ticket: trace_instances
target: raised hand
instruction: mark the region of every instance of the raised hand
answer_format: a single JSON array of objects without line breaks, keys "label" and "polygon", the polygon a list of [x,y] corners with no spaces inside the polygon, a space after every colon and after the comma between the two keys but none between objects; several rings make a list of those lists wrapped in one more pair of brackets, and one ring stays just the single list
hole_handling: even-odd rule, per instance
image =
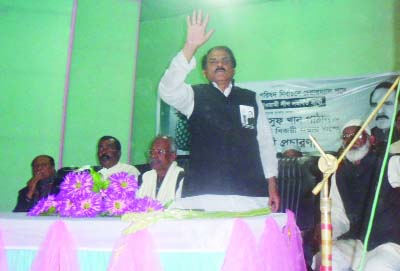
[{"label": "raised hand", "polygon": [[197,49],[202,45],[210,38],[214,31],[215,30],[211,30],[207,32],[207,28],[209,17],[210,16],[206,15],[203,21],[203,16],[202,11],[193,11],[192,17],[187,16],[187,37],[185,45],[183,49],[183,52],[187,60],[190,61]]}]

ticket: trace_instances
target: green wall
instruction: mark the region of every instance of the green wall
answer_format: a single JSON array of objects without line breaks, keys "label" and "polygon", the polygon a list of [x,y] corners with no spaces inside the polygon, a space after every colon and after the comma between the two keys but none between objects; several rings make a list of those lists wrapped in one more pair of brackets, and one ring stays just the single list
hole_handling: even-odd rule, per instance
[{"label": "green wall", "polygon": [[60,135],[60,129],[62,113],[62,105],[71,11],[72,9],[71,1],[62,0],[54,1],[37,1],[15,0],[2,0],[0,8],[1,49],[0,54],[0,87],[1,91],[0,108],[1,129],[0,134],[1,163],[0,172],[1,179],[0,200],[0,210],[7,211],[14,207],[18,189],[24,185],[31,175],[30,168],[31,161],[36,155],[45,153],[57,158]]},{"label": "green wall", "polygon": [[79,1],[76,24],[75,38],[73,50],[71,70],[71,82],[68,103],[63,165],[98,165],[96,153],[98,139],[104,135],[113,135],[121,141],[122,147],[121,161],[126,162],[130,161],[129,153],[134,86],[134,73],[136,52],[139,11],[140,6],[135,1],[97,0]]},{"label": "green wall", "polygon": [[[399,5],[397,0],[376,0],[294,1],[290,0],[274,1],[243,1],[235,1],[222,7],[215,1],[189,1],[172,0],[164,1],[164,5],[158,10],[160,19],[145,10],[146,0],[143,5],[143,12],[147,17],[141,18],[136,87],[137,102],[142,101],[145,105],[135,104],[135,139],[141,138],[145,144],[136,147],[134,161],[144,161],[143,153],[150,141],[150,135],[157,133],[156,117],[157,101],[157,84],[172,57],[182,48],[186,33],[186,15],[192,14],[189,9],[201,9],[210,15],[209,29],[215,29],[213,36],[197,53],[198,60],[208,48],[217,45],[227,45],[232,48],[238,61],[235,78],[237,82],[289,79],[324,78],[359,75],[399,70],[399,49],[395,46],[399,41]],[[197,83],[205,80],[199,68],[189,76],[189,82]],[[180,14],[173,14],[174,6],[179,10]],[[161,109],[161,120],[166,112]],[[155,9],[157,4],[147,4]],[[162,7],[166,12],[163,17]]]},{"label": "green wall", "polygon": [[[15,0],[0,0],[1,35],[0,66],[0,87],[2,91],[2,98],[0,102],[1,118],[0,145],[2,160],[0,171],[3,180],[0,192],[0,211],[9,211],[15,206],[18,190],[24,186],[31,176],[30,163],[37,154],[48,154],[54,157],[58,166],[62,122],[64,91],[73,5],[74,0],[45,0],[37,1]],[[97,139],[106,134],[111,134],[120,139],[123,147],[121,161],[129,161],[132,110],[134,87],[134,76],[140,1],[102,0],[78,0],[74,43],[73,47],[68,100],[63,165],[97,165],[96,154]]]},{"label": "green wall", "polygon": [[[198,53],[199,57],[211,46],[225,44],[232,47],[238,60],[236,80],[240,82],[248,81],[349,76],[400,70],[399,53],[399,1],[393,0],[346,1],[342,0],[297,1],[289,0],[274,1],[252,0],[245,1],[145,0],[141,2],[133,0],[78,0],[75,37],[72,57],[70,87],[68,101],[63,165],[97,164],[95,155],[97,139],[107,133],[119,138],[123,146],[122,160],[138,164],[147,161],[144,153],[157,130],[157,87],[160,77],[172,58],[182,46],[185,39],[186,17],[193,8],[201,8],[211,16],[210,27],[216,30],[210,41]],[[13,209],[18,191],[30,177],[30,162],[35,155],[45,153],[52,155],[58,162],[63,106],[64,88],[73,0],[45,0],[37,1],[15,0],[0,0],[1,35],[0,68],[2,98],[0,102],[1,118],[0,145],[2,160],[0,171],[3,180],[0,192],[0,212]],[[197,69],[189,78],[190,83],[204,81],[201,71]],[[139,29],[139,48],[136,62],[136,43]],[[133,142],[130,141],[131,125],[133,125]]]}]

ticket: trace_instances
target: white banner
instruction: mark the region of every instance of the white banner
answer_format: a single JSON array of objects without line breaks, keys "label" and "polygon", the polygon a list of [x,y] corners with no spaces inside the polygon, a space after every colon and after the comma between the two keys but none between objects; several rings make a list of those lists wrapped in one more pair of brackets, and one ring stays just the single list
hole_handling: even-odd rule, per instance
[{"label": "white banner", "polygon": [[[298,146],[304,152],[312,152],[316,150],[308,136],[313,136],[325,151],[337,151],[341,144],[341,133],[342,127],[347,121],[357,118],[365,121],[376,105],[370,103],[370,96],[375,87],[382,82],[388,82],[392,83],[397,75],[392,73],[358,77],[321,80],[300,80],[241,83],[237,85],[257,92],[265,108],[272,130],[277,151],[281,151],[291,146]],[[371,123],[370,128],[374,127],[375,123]]]},{"label": "white banner", "polygon": [[[286,149],[291,146],[298,146],[302,152],[315,152],[316,150],[308,136],[311,135],[316,139],[325,151],[337,152],[341,143],[340,139],[342,127],[347,121],[357,118],[365,121],[376,105],[370,105],[370,95],[378,84],[382,82],[393,83],[398,74],[394,73],[386,73],[359,77],[309,80],[297,80],[275,81],[236,83],[239,86],[256,92],[263,103],[273,132],[275,145],[278,152]],[[172,110],[167,106],[161,114],[169,117],[160,122],[160,132],[175,137],[181,154],[185,153],[189,148],[187,143],[190,136],[187,131],[185,118],[178,119],[176,110]],[[372,122],[369,127],[374,127],[376,123]]]}]

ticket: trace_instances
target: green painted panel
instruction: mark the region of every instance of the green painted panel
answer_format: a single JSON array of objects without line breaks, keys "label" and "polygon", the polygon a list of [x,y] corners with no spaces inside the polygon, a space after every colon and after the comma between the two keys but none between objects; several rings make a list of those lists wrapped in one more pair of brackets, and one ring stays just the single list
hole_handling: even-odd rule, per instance
[{"label": "green painted panel", "polygon": [[133,84],[139,11],[139,4],[135,1],[118,1],[112,0],[102,1],[91,0],[79,2],[76,24],[76,28],[71,71],[71,83],[68,103],[64,161],[64,165],[94,165],[98,164],[96,157],[97,140],[104,135],[113,135],[121,141],[122,147],[122,154],[121,161],[128,161],[130,129],[133,93]]},{"label": "green painted panel", "polygon": [[0,42],[1,46],[0,55],[0,88],[2,92],[2,99],[0,99],[0,116],[2,128],[0,132],[0,145],[2,161],[0,171],[3,180],[0,192],[0,211],[11,211],[15,204],[18,190],[23,187],[31,176],[30,162],[36,155],[45,153],[51,155],[57,160],[58,156],[66,64],[72,5],[72,1],[68,0],[37,1],[15,0],[0,0],[0,15],[1,19],[0,28],[1,35]]}]

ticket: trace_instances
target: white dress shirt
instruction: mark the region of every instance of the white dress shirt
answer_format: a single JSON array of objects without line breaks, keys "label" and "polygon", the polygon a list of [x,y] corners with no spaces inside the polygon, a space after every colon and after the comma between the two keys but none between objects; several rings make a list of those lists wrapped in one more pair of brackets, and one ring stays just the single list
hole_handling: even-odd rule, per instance
[{"label": "white dress shirt", "polygon": [[123,163],[118,162],[117,164],[110,168],[102,168],[101,170],[97,171],[102,175],[103,179],[105,179],[109,178],[112,174],[121,172],[125,172],[129,174],[129,175],[133,175],[137,178],[140,174],[139,170],[135,167],[131,165]]},{"label": "white dress shirt", "polygon": [[[168,104],[172,106],[189,118],[193,112],[194,108],[194,92],[192,86],[184,82],[187,76],[196,66],[196,61],[193,57],[189,63],[188,63],[181,50],[172,61],[162,78],[159,84],[159,93],[161,98]],[[269,178],[274,176],[278,176],[278,161],[276,157],[276,152],[273,140],[272,131],[263,107],[261,100],[256,95],[256,100],[258,107],[257,134],[257,138],[259,146],[261,160],[263,167],[265,177]],[[232,88],[232,83],[223,93],[228,98]],[[215,83],[213,82],[214,86],[217,87]]]}]

